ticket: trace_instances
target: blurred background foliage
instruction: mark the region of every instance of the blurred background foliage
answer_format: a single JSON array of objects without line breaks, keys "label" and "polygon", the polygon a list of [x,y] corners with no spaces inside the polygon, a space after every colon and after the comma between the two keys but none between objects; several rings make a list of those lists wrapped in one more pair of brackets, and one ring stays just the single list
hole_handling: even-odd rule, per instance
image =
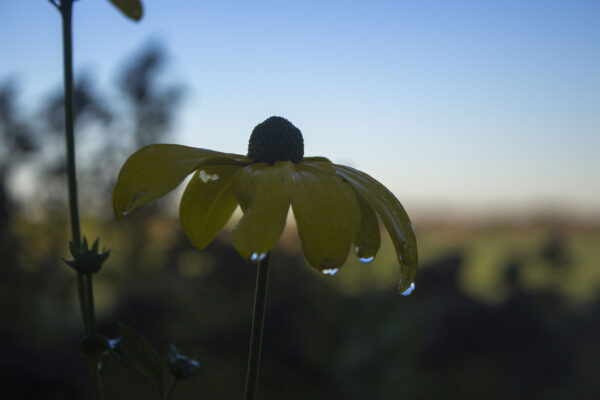
[{"label": "blurred background foliage", "polygon": [[[259,390],[262,399],[433,399],[529,399],[600,398],[600,341],[600,268],[600,223],[596,220],[549,214],[502,218],[429,218],[418,213],[414,221],[422,260],[413,295],[405,299],[395,292],[399,276],[392,247],[386,236],[375,262],[364,266],[352,258],[334,278],[321,276],[304,262],[292,221],[273,254]],[[91,74],[77,73],[76,98],[80,194],[86,235],[100,238],[101,245],[111,249],[111,257],[94,280],[99,332],[115,338],[120,320],[140,331],[165,354],[169,342],[198,355],[205,364],[199,375],[178,385],[174,398],[239,399],[243,390],[256,268],[242,260],[231,247],[228,229],[205,251],[196,251],[182,233],[176,215],[177,192],[116,224],[111,214],[111,191],[123,158],[144,144],[168,140],[186,89],[179,83],[161,76],[167,59],[163,48],[151,44],[128,61],[115,79],[113,93],[100,92]],[[69,254],[62,136],[62,98],[59,87],[42,100],[33,116],[20,113],[18,83],[9,79],[0,84],[0,254],[3,273],[0,286],[0,399],[78,399],[87,396],[87,376],[76,347],[82,336],[73,271],[60,260]],[[156,395],[151,383],[107,357],[105,370],[107,398],[146,399]],[[26,181],[32,188],[28,195],[16,194],[15,188]]]}]

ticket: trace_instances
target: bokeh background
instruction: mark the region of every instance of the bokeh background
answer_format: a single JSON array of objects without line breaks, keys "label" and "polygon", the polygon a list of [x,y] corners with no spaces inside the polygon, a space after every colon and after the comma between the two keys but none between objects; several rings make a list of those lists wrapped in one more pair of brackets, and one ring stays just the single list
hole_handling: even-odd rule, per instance
[{"label": "bokeh background", "polygon": [[[179,227],[177,207],[181,189],[115,223],[110,198],[119,168],[129,154],[147,143],[168,142],[244,154],[252,127],[273,114],[286,117],[303,131],[306,155],[321,155],[371,174],[396,194],[414,221],[421,262],[413,295],[405,298],[395,293],[399,274],[390,240],[386,236],[375,262],[364,266],[351,257],[335,277],[323,277],[304,263],[292,218],[273,256],[259,394],[263,399],[445,399],[600,399],[600,183],[600,73],[600,4],[596,1],[427,1],[179,2],[145,1],[145,16],[137,25],[123,17],[108,1],[79,0],[74,5],[74,47],[76,90],[78,173],[84,234],[111,249],[111,256],[94,281],[100,333],[115,338],[118,320],[135,327],[162,351],[172,342],[203,359],[204,367],[198,376],[177,386],[174,398],[240,399],[244,381],[256,268],[240,259],[230,244],[229,227],[205,252],[193,249]],[[0,397],[4,399],[80,399],[89,394],[84,360],[75,349],[83,333],[77,305],[74,273],[60,259],[68,256],[69,233],[64,162],[61,31],[59,13],[45,0],[0,3],[0,321]],[[153,384],[107,357],[105,367],[107,398],[153,398]]]}]

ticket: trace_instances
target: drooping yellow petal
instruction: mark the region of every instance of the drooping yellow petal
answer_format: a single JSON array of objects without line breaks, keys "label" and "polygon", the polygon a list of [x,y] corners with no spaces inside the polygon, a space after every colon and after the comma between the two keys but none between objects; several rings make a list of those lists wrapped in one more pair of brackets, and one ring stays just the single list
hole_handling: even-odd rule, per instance
[{"label": "drooping yellow petal", "polygon": [[233,185],[235,173],[242,167],[227,165],[219,166],[204,166],[195,172],[187,186],[180,203],[180,222],[185,233],[190,239],[193,245],[199,249],[203,249],[212,242],[227,222],[238,204]]},{"label": "drooping yellow petal", "polygon": [[380,232],[378,220],[375,212],[371,205],[366,202],[362,196],[355,192],[357,198],[360,211],[360,227],[357,233],[355,241],[357,255],[360,261],[366,263],[371,262],[375,257],[380,245]]},{"label": "drooping yellow petal", "polygon": [[252,164],[240,169],[236,175],[235,182],[235,189],[238,200],[242,206],[244,214],[239,223],[233,231],[232,240],[235,247],[242,257],[251,261],[261,261],[276,243],[281,235],[285,225],[286,219],[295,185],[295,172],[293,164],[287,160],[283,162],[277,162],[272,166],[266,163],[260,163]]},{"label": "drooping yellow petal", "polygon": [[321,271],[334,271],[344,263],[347,257],[350,245],[355,239],[360,222],[359,210],[355,193],[335,172],[331,166],[300,163],[295,165],[298,177],[296,192],[292,201],[292,206],[302,244],[305,257],[311,265]]},{"label": "drooping yellow petal", "polygon": [[381,218],[393,241],[401,267],[401,276],[399,292],[403,292],[409,288],[415,277],[418,263],[418,258],[416,238],[412,224],[406,212],[396,197],[380,183],[368,175],[349,167],[334,164],[335,171],[350,184],[374,209]]},{"label": "drooping yellow petal", "polygon": [[169,144],[156,144],[144,147],[131,155],[122,167],[113,194],[113,205],[115,216],[119,219],[136,208],[165,194],[178,186],[185,177],[202,165],[244,165],[251,161],[246,157],[184,146]]},{"label": "drooping yellow petal", "polygon": [[308,164],[321,163],[332,164],[330,160],[325,157],[318,156],[314,156],[312,157],[304,157],[303,159],[303,163],[310,163]]},{"label": "drooping yellow petal", "polygon": [[143,8],[140,0],[109,0],[118,8],[128,17],[138,22],[142,17],[143,13]]}]

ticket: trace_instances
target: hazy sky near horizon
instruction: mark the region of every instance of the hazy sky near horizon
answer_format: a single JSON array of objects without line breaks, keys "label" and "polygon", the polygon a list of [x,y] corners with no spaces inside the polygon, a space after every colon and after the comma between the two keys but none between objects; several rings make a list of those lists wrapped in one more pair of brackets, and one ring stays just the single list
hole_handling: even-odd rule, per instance
[{"label": "hazy sky near horizon", "polygon": [[[144,1],[145,15],[139,24],[128,21],[106,0],[78,0],[74,6],[74,53],[76,74],[86,70],[96,77],[101,88],[111,86],[122,63],[151,41],[158,41],[169,51],[171,78],[189,87],[174,139],[177,143],[244,154],[252,127],[271,115],[285,116],[303,131],[306,155],[322,155],[365,171],[387,185],[409,209],[422,204],[446,204],[465,209],[505,205],[517,207],[539,203],[600,210],[600,1],[253,1]],[[60,85],[62,73],[60,16],[47,0],[5,0],[0,3],[0,81],[13,76],[19,80],[25,107],[34,107],[42,96]]]}]

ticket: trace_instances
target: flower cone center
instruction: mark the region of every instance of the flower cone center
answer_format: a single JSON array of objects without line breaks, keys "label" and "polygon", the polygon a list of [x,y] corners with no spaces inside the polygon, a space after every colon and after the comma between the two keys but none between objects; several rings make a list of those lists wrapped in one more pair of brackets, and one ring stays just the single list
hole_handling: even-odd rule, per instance
[{"label": "flower cone center", "polygon": [[248,157],[257,162],[266,162],[273,163],[277,161],[291,161],[295,163],[302,161],[304,152],[303,138],[300,130],[285,118],[273,116],[256,126],[253,130],[249,141],[248,150]]}]

